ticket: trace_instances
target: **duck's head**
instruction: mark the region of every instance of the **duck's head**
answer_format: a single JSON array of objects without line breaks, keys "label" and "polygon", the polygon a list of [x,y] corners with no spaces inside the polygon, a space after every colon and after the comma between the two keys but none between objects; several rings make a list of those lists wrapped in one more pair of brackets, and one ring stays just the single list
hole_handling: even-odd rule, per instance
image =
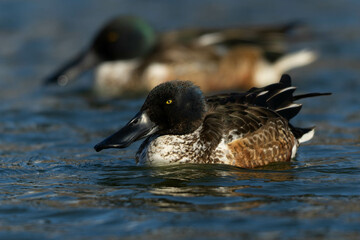
[{"label": "duck's head", "polygon": [[57,83],[62,86],[75,79],[81,74],[87,70],[93,68],[99,64],[106,61],[123,60],[129,60],[145,56],[155,46],[156,40],[156,35],[154,31],[146,22],[139,18],[132,16],[121,16],[109,21],[98,33],[95,37],[90,47],[71,61],[66,64],[46,80],[45,81],[46,84]]},{"label": "duck's head", "polygon": [[188,81],[177,81],[177,80],[160,84],[150,92],[141,109],[126,125],[117,132],[101,142],[94,147],[97,152],[107,148],[124,148],[128,146],[132,143],[143,138],[153,135],[179,135],[191,133],[197,129],[202,123],[206,110],[206,106],[204,97],[200,89]]}]

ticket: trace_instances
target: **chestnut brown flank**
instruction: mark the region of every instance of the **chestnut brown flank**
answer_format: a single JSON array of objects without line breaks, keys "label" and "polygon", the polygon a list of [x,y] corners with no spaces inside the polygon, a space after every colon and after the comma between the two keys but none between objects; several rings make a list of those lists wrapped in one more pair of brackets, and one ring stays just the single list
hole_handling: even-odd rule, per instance
[{"label": "chestnut brown flank", "polygon": [[290,161],[293,147],[296,144],[295,139],[288,126],[283,119],[278,119],[275,121],[270,121],[266,124],[254,132],[249,134],[243,138],[233,141],[228,144],[230,150],[233,156],[233,161],[237,167],[251,168],[266,165],[273,162],[283,162]]}]

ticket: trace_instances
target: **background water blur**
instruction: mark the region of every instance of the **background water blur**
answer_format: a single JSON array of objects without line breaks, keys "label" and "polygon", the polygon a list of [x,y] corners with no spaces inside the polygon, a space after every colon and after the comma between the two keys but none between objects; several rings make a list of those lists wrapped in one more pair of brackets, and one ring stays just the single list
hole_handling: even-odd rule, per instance
[{"label": "background water blur", "polygon": [[[243,238],[250,239],[360,239],[360,166],[359,162],[360,126],[359,96],[360,60],[360,2],[356,0],[300,1],[242,0],[200,1],[92,0],[65,1],[61,0],[1,0],[0,6],[0,239],[113,239],[117,238],[140,239],[158,238],[189,239]],[[292,43],[289,48],[296,49],[306,47],[317,50],[320,54],[319,60],[310,66],[291,71],[299,92],[316,91],[332,91],[334,96],[305,100],[302,114],[293,121],[300,126],[317,125],[317,134],[313,141],[301,147],[295,161],[277,166],[254,170],[246,170],[225,166],[178,166],[154,169],[135,166],[134,155],[139,143],[123,150],[111,150],[95,154],[92,148],[94,144],[125,123],[141,106],[143,99],[100,101],[84,89],[91,84],[91,75],[84,76],[81,81],[65,89],[48,89],[40,87],[42,80],[62,63],[87,46],[92,36],[105,21],[119,14],[135,14],[143,17],[159,30],[197,26],[212,27],[284,23],[293,20],[302,20],[310,26],[312,37],[306,41]]]}]

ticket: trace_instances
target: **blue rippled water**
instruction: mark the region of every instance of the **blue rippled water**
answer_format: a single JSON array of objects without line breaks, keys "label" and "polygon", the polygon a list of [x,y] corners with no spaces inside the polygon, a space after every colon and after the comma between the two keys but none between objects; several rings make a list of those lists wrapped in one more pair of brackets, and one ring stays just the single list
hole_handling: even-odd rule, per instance
[{"label": "blue rippled water", "polygon": [[[360,81],[360,29],[359,2],[354,0],[304,1],[230,1],[152,1],[108,0],[48,1],[2,0],[0,6],[0,239],[237,239],[360,239],[360,233]],[[299,92],[316,91],[331,91],[333,96],[306,100],[302,112],[295,120],[296,125],[307,126],[318,125],[315,138],[301,147],[295,161],[253,170],[218,165],[206,166],[188,165],[154,168],[136,166],[134,156],[139,144],[120,150],[113,150],[97,153],[92,149],[93,145],[123,125],[141,106],[143,99],[121,99],[106,101],[98,99],[87,89],[91,84],[92,74],[85,75],[80,81],[66,89],[41,88],[41,81],[60,64],[85,47],[97,29],[106,19],[119,14],[134,14],[142,16],[161,30],[193,26],[213,26],[270,24],[300,19],[310,26],[312,33],[308,40],[290,43],[293,49],[306,47],[319,51],[320,58],[313,65],[290,72]]]}]

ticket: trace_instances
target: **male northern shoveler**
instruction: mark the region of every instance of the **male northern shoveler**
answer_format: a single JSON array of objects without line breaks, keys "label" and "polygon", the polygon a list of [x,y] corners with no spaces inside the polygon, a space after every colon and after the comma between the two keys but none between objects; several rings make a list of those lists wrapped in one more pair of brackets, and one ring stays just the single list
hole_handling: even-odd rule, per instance
[{"label": "male northern shoveler", "polygon": [[289,122],[300,110],[302,105],[294,103],[298,99],[323,95],[327,95],[330,93],[315,93],[293,96],[295,90],[288,75],[283,75],[279,83],[269,85],[262,88],[253,88],[244,93],[221,94],[208,97],[204,97],[200,89],[188,81],[173,81],[160,84],[150,92],[139,113],[117,132],[95,146],[96,152],[108,148],[123,148],[140,139],[145,138],[136,155],[137,162],[152,165],[161,165],[185,163],[226,164],[247,168],[262,166],[274,162],[285,162],[294,157],[299,144],[312,138],[314,133],[314,128],[299,128],[292,126]]},{"label": "male northern shoveler", "polygon": [[156,34],[152,28],[144,21],[136,17],[123,16],[110,21],[97,35],[89,48],[64,66],[47,79],[45,83],[57,83],[64,86],[85,71],[96,67],[96,74],[95,89],[98,94],[110,97],[139,92],[148,92],[154,87],[161,83],[175,79],[190,79],[198,85],[205,92],[217,91],[227,89],[247,89],[254,86],[261,87],[275,82],[280,78],[281,74],[293,68],[305,65],[313,61],[317,57],[314,52],[306,50],[290,53],[285,52],[285,35],[298,25],[292,24],[262,28],[206,29],[185,29]]}]

